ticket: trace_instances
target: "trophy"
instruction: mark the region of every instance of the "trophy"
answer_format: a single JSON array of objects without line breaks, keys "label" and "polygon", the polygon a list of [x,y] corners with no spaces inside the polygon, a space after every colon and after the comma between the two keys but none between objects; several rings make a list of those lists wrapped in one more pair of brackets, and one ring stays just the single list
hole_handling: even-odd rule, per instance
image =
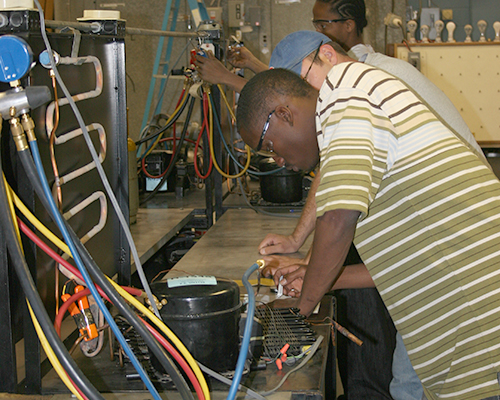
[{"label": "trophy", "polygon": [[446,28],[448,32],[448,38],[447,42],[449,43],[453,43],[456,42],[453,36],[454,35],[454,31],[456,27],[456,24],[453,22],[451,21],[446,24]]},{"label": "trophy", "polygon": [[441,34],[444,28],[444,22],[441,20],[439,20],[435,22],[436,37],[435,42],[437,43],[441,43],[442,41]]},{"label": "trophy", "polygon": [[479,42],[486,42],[485,32],[487,27],[487,22],[483,20],[479,20],[477,24],[480,33],[480,37]]},{"label": "trophy", "polygon": [[495,35],[494,42],[500,42],[500,22],[498,21],[497,21],[493,23],[493,27],[495,32]]},{"label": "trophy", "polygon": [[429,36],[428,38],[430,28],[428,27],[430,26],[423,24],[420,29],[422,41],[422,43],[429,43]]},{"label": "trophy", "polygon": [[417,21],[412,20],[407,22],[409,23],[406,25],[408,28],[408,42],[413,43],[417,43],[417,41],[415,39],[415,32],[417,29]]},{"label": "trophy", "polygon": [[466,37],[464,42],[472,42],[471,34],[472,34],[473,29],[472,25],[468,24],[466,26],[465,24],[464,30],[466,34]]}]

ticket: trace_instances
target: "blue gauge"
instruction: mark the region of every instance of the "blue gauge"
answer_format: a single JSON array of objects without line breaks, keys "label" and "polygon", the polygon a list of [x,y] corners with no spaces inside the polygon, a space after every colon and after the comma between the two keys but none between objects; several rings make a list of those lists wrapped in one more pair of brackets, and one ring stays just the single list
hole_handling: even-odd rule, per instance
[{"label": "blue gauge", "polygon": [[33,61],[33,54],[31,48],[25,40],[16,36],[10,35],[0,36],[0,82],[11,82],[20,79],[26,75],[31,68]]}]

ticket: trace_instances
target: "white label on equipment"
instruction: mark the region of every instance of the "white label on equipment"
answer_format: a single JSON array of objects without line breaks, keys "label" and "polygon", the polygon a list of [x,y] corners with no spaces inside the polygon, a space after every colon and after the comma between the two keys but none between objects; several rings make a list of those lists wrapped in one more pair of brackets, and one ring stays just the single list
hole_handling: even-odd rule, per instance
[{"label": "white label on equipment", "polygon": [[167,285],[169,288],[185,286],[204,285],[217,285],[217,279],[213,276],[186,276],[182,277],[171,278],[167,279]]}]

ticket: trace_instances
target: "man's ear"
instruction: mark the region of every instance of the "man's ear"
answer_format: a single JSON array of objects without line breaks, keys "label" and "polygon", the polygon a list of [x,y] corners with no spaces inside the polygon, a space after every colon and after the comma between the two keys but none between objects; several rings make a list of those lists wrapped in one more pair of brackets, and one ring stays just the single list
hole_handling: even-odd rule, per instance
[{"label": "man's ear", "polygon": [[320,49],[320,53],[333,65],[337,65],[338,61],[338,57],[336,52],[332,46],[328,44],[323,44]]},{"label": "man's ear", "polygon": [[351,33],[355,31],[356,29],[356,25],[354,20],[350,19],[349,19],[345,21],[345,25],[344,25],[347,32]]},{"label": "man's ear", "polygon": [[284,122],[290,125],[291,126],[293,126],[293,116],[291,111],[288,106],[279,104],[276,108],[275,111],[276,116]]}]

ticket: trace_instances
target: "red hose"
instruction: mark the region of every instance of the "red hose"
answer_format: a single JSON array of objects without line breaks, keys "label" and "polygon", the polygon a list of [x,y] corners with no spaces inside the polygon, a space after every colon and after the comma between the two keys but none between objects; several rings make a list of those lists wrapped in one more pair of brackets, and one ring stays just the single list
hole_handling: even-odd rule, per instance
[{"label": "red hose", "polygon": [[[166,339],[151,326],[141,318],[139,317],[151,333],[174,358],[179,364],[190,380],[200,400],[206,399],[200,384],[193,371],[181,355]],[[17,218],[20,227],[23,233],[48,255],[76,275],[81,279],[81,274],[75,267],[65,260],[51,248],[41,239],[25,225],[21,219]],[[61,306],[55,319],[54,326],[59,337],[62,320],[68,308],[73,302],[86,295],[90,294],[90,290],[87,288],[82,291],[73,295],[65,302]],[[132,295],[137,296],[142,294],[142,290],[129,287],[121,287]],[[109,301],[109,299],[97,284],[96,287],[102,297]]]},{"label": "red hose", "polygon": [[205,128],[208,136],[209,128],[208,117],[208,98],[206,94],[207,93],[203,93],[203,107],[204,119],[196,143],[194,153],[194,163],[195,171],[197,175],[200,179],[206,179],[210,174],[212,170],[213,165],[211,156],[209,156],[209,165],[207,173],[204,175],[200,172],[197,163],[198,158],[197,157],[198,149],[200,146],[200,142]]}]

